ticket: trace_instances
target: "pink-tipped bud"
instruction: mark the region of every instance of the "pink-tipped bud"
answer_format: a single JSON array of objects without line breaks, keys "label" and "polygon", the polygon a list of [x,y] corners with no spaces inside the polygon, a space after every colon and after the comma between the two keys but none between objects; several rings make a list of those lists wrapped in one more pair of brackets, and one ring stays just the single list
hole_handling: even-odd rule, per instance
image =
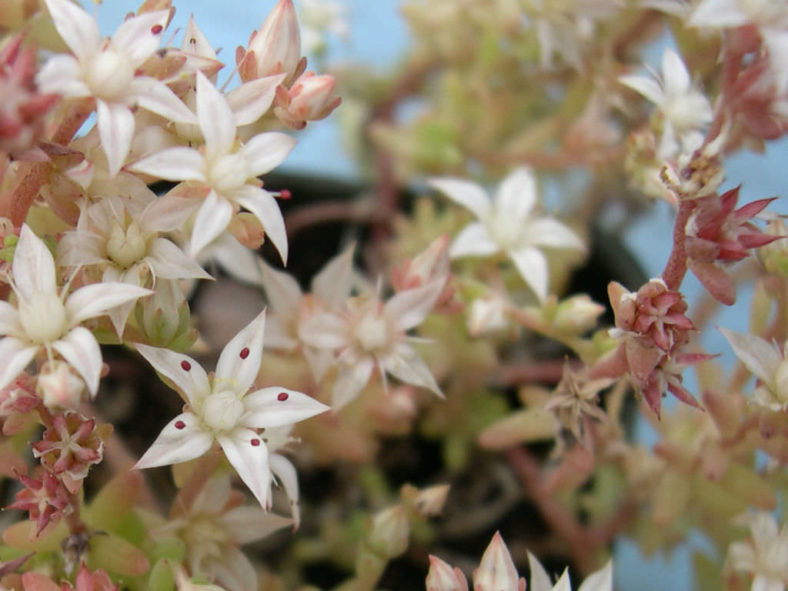
[{"label": "pink-tipped bud", "polygon": [[449,564],[437,557],[429,555],[430,567],[425,583],[427,591],[468,591],[467,581],[460,569],[456,567],[452,568]]},{"label": "pink-tipped bud", "polygon": [[44,405],[51,409],[56,408],[75,409],[81,401],[83,392],[85,388],[84,382],[76,375],[69,364],[59,361],[55,361],[46,365],[39,375],[37,383]]},{"label": "pink-tipped bud", "polygon": [[307,72],[300,76],[290,89],[285,96],[277,97],[279,102],[274,112],[281,121],[293,128],[300,129],[304,127],[307,121],[312,121],[325,118],[340,104],[341,98],[333,96],[336,82],[332,76],[326,75],[317,75],[313,72]]},{"label": "pink-tipped bud", "polygon": [[510,553],[500,533],[496,532],[482,557],[479,567],[473,573],[474,591],[524,591],[526,587],[525,579],[520,579]]},{"label": "pink-tipped bud", "polygon": [[404,508],[400,505],[396,505],[378,513],[373,517],[371,530],[368,540],[369,545],[372,550],[385,558],[392,559],[401,555],[407,550],[410,534],[410,525]]},{"label": "pink-tipped bud", "polygon": [[249,80],[282,73],[286,73],[285,86],[295,78],[301,56],[301,44],[298,20],[292,0],[280,0],[265,20],[260,28],[251,38],[246,54],[239,65],[239,71],[243,82]]}]

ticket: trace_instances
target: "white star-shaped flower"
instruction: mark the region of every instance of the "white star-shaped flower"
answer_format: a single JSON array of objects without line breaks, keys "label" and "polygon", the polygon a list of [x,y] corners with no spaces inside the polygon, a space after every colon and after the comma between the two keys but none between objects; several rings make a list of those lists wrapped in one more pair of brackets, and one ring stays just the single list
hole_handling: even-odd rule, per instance
[{"label": "white star-shaped flower", "polygon": [[745,514],[737,518],[738,524],[749,526],[752,537],[746,541],[732,543],[729,548],[728,559],[734,570],[750,572],[753,576],[751,591],[784,591],[788,582],[788,563],[785,558],[788,553],[788,527],[784,524],[779,529],[775,518],[767,512],[759,512],[752,514]]},{"label": "white star-shaped flower", "polygon": [[97,122],[111,177],[120,170],[129,151],[135,128],[133,108],[139,106],[173,121],[188,123],[194,121],[194,115],[164,83],[151,77],[137,74],[138,67],[158,49],[160,36],[168,22],[169,10],[164,10],[146,13],[127,19],[109,40],[102,40],[96,21],[78,5],[68,0],[45,0],[58,33],[74,55],[55,55],[45,63],[36,79],[40,92],[60,94],[67,98],[94,97],[96,101]]},{"label": "white star-shaped flower", "polygon": [[468,256],[488,256],[503,252],[510,257],[522,277],[542,301],[547,297],[549,278],[547,260],[541,249],[568,249],[584,251],[585,247],[579,237],[567,226],[550,217],[533,215],[537,200],[536,181],[530,169],[519,168],[505,178],[491,201],[484,189],[472,182],[451,178],[433,178],[428,181],[429,185],[443,193],[452,200],[474,213],[478,220],[467,225],[454,240],[450,247],[449,253],[452,258]]},{"label": "white star-shaped flower", "polygon": [[140,344],[135,347],[155,369],[179,389],[188,403],[184,411],[169,422],[135,467],[141,469],[184,462],[201,456],[218,442],[230,463],[264,509],[269,509],[271,501],[270,490],[272,479],[268,447],[258,430],[289,425],[329,410],[327,406],[302,393],[279,387],[269,387],[249,392],[258,372],[262,357],[265,316],[265,310],[230,341],[220,355],[214,376],[210,378],[203,368],[192,358],[169,350]]},{"label": "white star-shaped flower", "polygon": [[642,95],[655,104],[664,116],[664,128],[658,151],[661,158],[675,156],[680,148],[690,152],[700,146],[702,139],[699,130],[712,121],[712,107],[707,97],[693,86],[689,73],[680,56],[671,49],[666,49],[662,61],[662,77],[655,74],[651,77],[630,75],[620,76],[619,81]]},{"label": "white star-shaped flower", "polygon": [[250,211],[260,222],[283,261],[287,260],[287,238],[283,218],[274,197],[261,188],[258,176],[270,171],[284,160],[295,145],[295,140],[286,134],[275,132],[258,134],[241,146],[236,140],[237,126],[246,123],[238,120],[226,98],[201,72],[197,72],[196,108],[199,125],[206,144],[199,150],[180,146],[164,149],[133,164],[129,169],[163,179],[173,181],[194,181],[211,189],[196,214],[190,245],[191,254],[195,255],[227,228],[234,213],[241,207]]},{"label": "white star-shaped flower", "polygon": [[97,393],[102,365],[102,358],[98,343],[89,329],[78,325],[83,321],[104,314],[110,309],[151,293],[149,289],[115,282],[87,285],[66,296],[57,292],[55,262],[49,250],[27,225],[23,225],[14,255],[12,267],[12,285],[17,301],[16,307],[5,301],[0,301],[0,372],[0,389],[8,385],[30,363],[43,347],[51,360],[54,351],[58,353],[80,374],[92,395]]}]

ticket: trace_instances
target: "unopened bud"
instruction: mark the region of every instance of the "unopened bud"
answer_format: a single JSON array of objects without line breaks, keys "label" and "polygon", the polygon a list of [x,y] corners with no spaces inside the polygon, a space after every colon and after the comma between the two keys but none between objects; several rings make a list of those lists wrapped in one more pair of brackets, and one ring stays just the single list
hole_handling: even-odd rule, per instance
[{"label": "unopened bud", "polygon": [[[758,249],[757,252],[759,258],[768,272],[774,274],[778,274],[788,278],[788,239],[784,238],[772,242]],[[770,221],[765,230],[766,234],[774,236],[780,236],[784,237],[788,236],[788,228],[784,220],[776,218]]]},{"label": "unopened bud", "polygon": [[448,563],[434,556],[429,555],[430,567],[425,583],[427,591],[468,591],[467,581],[461,570],[456,567],[452,568]]},{"label": "unopened bud", "polygon": [[580,294],[567,299],[560,303],[557,307],[554,320],[554,326],[560,331],[575,334],[581,334],[593,329],[596,324],[599,317],[604,313],[605,307],[595,302],[587,294]]},{"label": "unopened bud", "polygon": [[467,327],[471,336],[477,337],[504,331],[509,325],[506,314],[507,303],[504,298],[494,295],[489,295],[475,299],[469,307],[467,322]]},{"label": "unopened bud", "polygon": [[432,486],[421,490],[409,484],[402,487],[400,494],[401,498],[422,517],[426,518],[434,516],[441,513],[445,504],[450,488],[448,484]]},{"label": "unopened bud", "polygon": [[377,553],[387,558],[392,559],[402,555],[408,547],[410,531],[410,525],[404,508],[399,504],[377,513],[373,518],[368,542],[371,549]]},{"label": "unopened bud", "polygon": [[292,0],[280,0],[255,34],[251,38],[246,55],[239,66],[239,70],[241,77],[244,82],[254,79],[282,73],[286,74],[285,86],[294,78],[301,55],[301,44],[298,20]]},{"label": "unopened bud", "polygon": [[520,579],[510,553],[500,533],[496,533],[482,556],[479,566],[473,573],[473,584],[474,591],[498,591],[502,590],[525,591],[526,584],[524,579]]},{"label": "unopened bud", "polygon": [[45,365],[38,377],[38,388],[41,394],[44,405],[51,409],[56,408],[74,409],[80,404],[85,385],[83,381],[74,373],[69,364],[59,361],[54,361]]},{"label": "unopened bud", "polygon": [[312,121],[322,119],[329,115],[341,102],[340,98],[334,96],[336,81],[331,75],[317,75],[313,72],[307,72],[299,77],[287,93],[287,98],[278,102],[285,103],[277,106],[274,112],[281,121],[294,128],[299,129],[304,127],[307,121]]}]

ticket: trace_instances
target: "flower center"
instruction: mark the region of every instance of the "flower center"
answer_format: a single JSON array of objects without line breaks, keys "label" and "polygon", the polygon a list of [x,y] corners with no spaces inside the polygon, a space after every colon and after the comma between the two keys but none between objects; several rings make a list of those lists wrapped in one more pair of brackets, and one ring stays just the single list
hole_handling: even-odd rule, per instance
[{"label": "flower center", "polygon": [[115,50],[109,48],[97,54],[87,63],[84,73],[86,83],[96,97],[110,101],[122,99],[134,77],[134,70],[128,58]]},{"label": "flower center", "polygon": [[225,154],[214,159],[210,162],[207,176],[210,185],[220,194],[229,192],[242,187],[250,176],[246,160],[242,156],[235,154]]},{"label": "flower center", "polygon": [[147,243],[143,234],[137,223],[133,221],[125,230],[119,223],[114,224],[111,230],[109,238],[106,244],[106,253],[108,257],[124,269],[128,268],[147,255]]},{"label": "flower center", "polygon": [[371,314],[366,314],[358,324],[355,330],[355,336],[360,345],[365,351],[370,352],[381,349],[388,343],[388,332],[386,323],[384,319],[378,316]]},{"label": "flower center", "polygon": [[508,250],[516,247],[521,242],[525,228],[523,221],[520,217],[511,215],[504,212],[494,212],[485,224],[491,237],[498,245],[503,250]]},{"label": "flower center", "polygon": [[20,301],[19,306],[20,321],[25,334],[31,342],[39,344],[50,343],[60,338],[67,329],[66,314],[65,307],[56,294],[35,293],[29,301]]},{"label": "flower center", "polygon": [[212,394],[204,401],[202,411],[203,419],[206,425],[215,431],[228,431],[233,429],[237,424],[244,412],[244,406],[235,393],[231,391],[223,391],[218,393]]}]

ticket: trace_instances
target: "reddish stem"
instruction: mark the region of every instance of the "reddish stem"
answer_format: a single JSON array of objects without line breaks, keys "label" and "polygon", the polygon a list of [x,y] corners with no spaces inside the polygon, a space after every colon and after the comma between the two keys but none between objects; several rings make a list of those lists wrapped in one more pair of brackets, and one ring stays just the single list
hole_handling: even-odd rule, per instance
[{"label": "reddish stem", "polygon": [[687,270],[687,256],[685,248],[685,239],[686,225],[695,207],[695,201],[691,200],[685,200],[680,202],[679,209],[674,223],[673,238],[673,248],[668,261],[662,274],[662,278],[669,290],[678,290],[682,282]]}]

